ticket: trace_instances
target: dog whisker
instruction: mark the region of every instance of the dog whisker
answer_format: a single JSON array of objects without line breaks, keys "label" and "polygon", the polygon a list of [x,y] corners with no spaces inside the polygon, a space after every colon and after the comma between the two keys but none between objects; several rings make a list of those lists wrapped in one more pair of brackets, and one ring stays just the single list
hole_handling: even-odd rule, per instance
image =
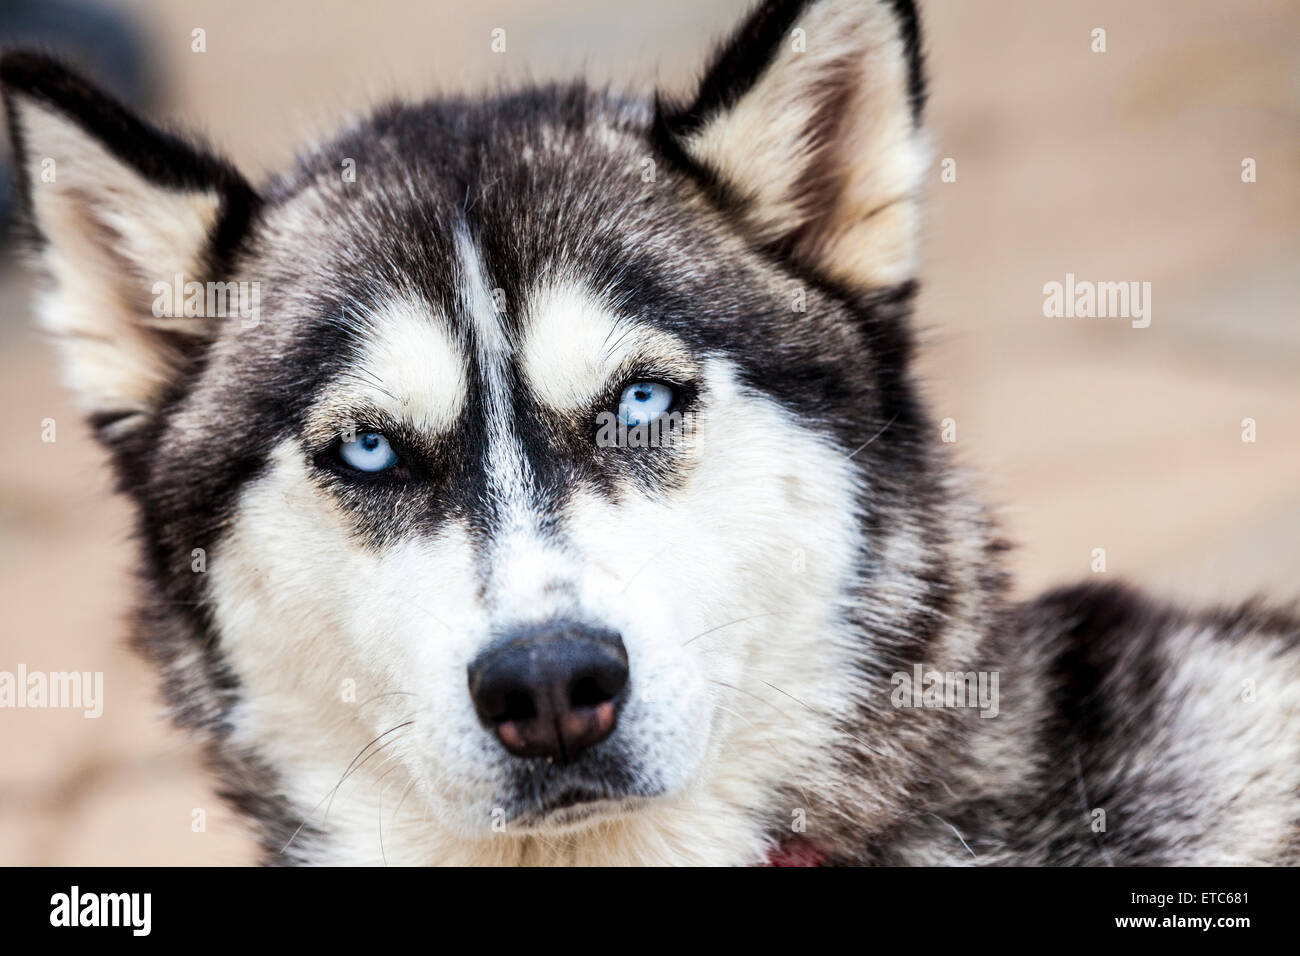
[{"label": "dog whisker", "polygon": [[[813,713],[826,719],[832,719],[829,715],[812,707],[805,702],[765,680],[763,683],[804,707]],[[854,740],[871,752],[884,757],[882,752],[855,735],[841,729],[839,733]]]},{"label": "dog whisker", "polygon": [[778,616],[785,616],[789,612],[766,612],[758,614],[752,615],[736,619],[710,628],[697,634],[684,642],[681,646],[686,646],[704,636],[740,623],[767,617]]},{"label": "dog whisker", "polygon": [[414,724],[414,720],[408,720],[393,727],[374,738],[362,748],[349,764],[337,783],[330,790],[308,813],[279,852],[283,855],[306,826],[312,814],[328,801],[326,808],[321,821],[322,826],[326,821],[335,795],[345,781],[376,754],[381,752],[394,741],[387,741],[362,760],[362,755],[385,737],[395,732],[406,728]]},{"label": "dog whisker", "polygon": [[896,421],[899,415],[895,414],[877,433],[847,456],[848,459],[851,459],[882,436],[887,429]]}]

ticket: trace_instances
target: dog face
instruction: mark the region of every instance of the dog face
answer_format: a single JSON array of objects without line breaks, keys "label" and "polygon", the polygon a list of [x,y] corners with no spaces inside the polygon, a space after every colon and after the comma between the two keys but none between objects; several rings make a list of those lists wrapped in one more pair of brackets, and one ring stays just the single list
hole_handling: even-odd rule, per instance
[{"label": "dog face", "polygon": [[[139,643],[161,665],[179,719],[207,731],[227,789],[262,825],[268,850],[294,859],[409,862],[758,862],[847,765],[886,751],[854,732],[913,641],[952,647],[959,573],[942,570],[964,517],[951,514],[906,370],[918,179],[924,165],[916,127],[921,96],[915,15],[908,3],[820,0],[763,4],[722,48],[690,104],[647,103],[575,86],[381,108],[257,192],[211,153],[144,125],[45,59],[11,55],[2,68],[9,114],[49,286],[42,311],[64,346],[70,374],[140,511],[147,585]],[[881,806],[912,778],[897,772],[858,806]]]}]

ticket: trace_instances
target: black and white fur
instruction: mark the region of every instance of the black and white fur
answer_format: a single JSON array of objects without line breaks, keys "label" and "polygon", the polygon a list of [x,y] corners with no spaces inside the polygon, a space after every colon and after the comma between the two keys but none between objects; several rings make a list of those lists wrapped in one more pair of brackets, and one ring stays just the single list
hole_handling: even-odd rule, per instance
[{"label": "black and white fur", "polygon": [[[1019,605],[1007,601],[996,528],[946,457],[909,371],[920,179],[927,169],[918,16],[910,0],[777,0],[760,5],[720,49],[691,101],[648,100],[575,84],[380,107],[259,188],[197,141],[151,127],[46,57],[11,52],[0,70],[34,248],[48,280],[40,310],[138,515],[143,574],[135,645],[157,664],[176,720],[205,737],[220,791],[257,826],[269,863],[759,864],[791,842],[813,845],[827,863],[1211,864],[1296,862],[1300,780],[1300,626],[1286,613],[1251,608],[1198,614],[1160,606],[1122,587],[1079,587]],[[509,755],[475,715],[465,669],[503,630],[575,619],[622,634],[632,681],[615,733],[566,765]],[[629,378],[653,374],[674,382],[698,432],[690,443],[649,449],[599,447],[592,424]],[[891,676],[919,664],[942,672],[995,671],[1001,676],[1000,713],[893,706]],[[173,278],[260,283],[261,321],[152,318],[150,289]],[[401,438],[401,476],[372,482],[342,476],[328,459],[342,429],[359,422]]]}]

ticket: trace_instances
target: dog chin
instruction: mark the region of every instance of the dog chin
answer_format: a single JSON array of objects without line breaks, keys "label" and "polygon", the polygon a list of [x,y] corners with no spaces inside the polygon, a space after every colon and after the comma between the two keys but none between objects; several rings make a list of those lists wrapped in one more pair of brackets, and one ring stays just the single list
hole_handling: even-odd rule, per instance
[{"label": "dog chin", "polygon": [[512,793],[498,805],[504,809],[507,828],[513,832],[544,833],[570,832],[585,829],[633,814],[662,794],[662,788],[627,772],[622,766],[618,769],[606,766],[599,772],[591,772],[592,768],[569,767],[556,772],[553,768],[543,779],[517,780]]},{"label": "dog chin", "polygon": [[590,829],[598,825],[635,814],[650,799],[644,797],[600,798],[588,799],[579,794],[561,796],[558,800],[521,812],[509,820],[509,827],[514,832],[543,835],[569,833]]}]

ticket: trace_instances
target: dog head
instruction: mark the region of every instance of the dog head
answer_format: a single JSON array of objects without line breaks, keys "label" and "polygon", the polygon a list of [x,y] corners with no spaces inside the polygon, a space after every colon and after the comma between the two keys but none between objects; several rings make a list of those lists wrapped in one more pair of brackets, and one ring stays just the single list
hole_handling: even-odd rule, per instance
[{"label": "dog head", "polygon": [[957,508],[909,378],[907,318],[916,266],[917,192],[926,163],[918,130],[922,91],[915,10],[903,0],[781,0],[760,5],[718,52],[691,100],[649,102],[574,85],[380,107],[258,190],[207,148],[149,126],[47,59],[15,53],[3,62],[4,92],[37,249],[50,280],[41,312],[61,343],[70,377],[139,512],[146,584],[138,642],[160,665],[178,718],[208,733],[225,789],[256,819],[270,854],[322,861],[761,861],[801,812],[819,820],[829,842],[839,819],[884,821],[923,771],[898,756],[910,727],[888,708],[888,675],[926,646],[941,656],[958,645],[985,554],[961,529],[980,520]]}]

